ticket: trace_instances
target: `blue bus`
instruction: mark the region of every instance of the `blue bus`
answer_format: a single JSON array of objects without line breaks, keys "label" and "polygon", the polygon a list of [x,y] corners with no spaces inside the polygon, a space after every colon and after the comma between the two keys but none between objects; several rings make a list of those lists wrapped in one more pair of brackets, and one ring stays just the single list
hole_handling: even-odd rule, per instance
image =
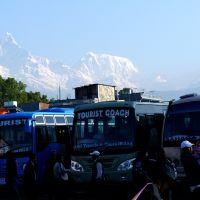
[{"label": "blue bus", "polygon": [[165,151],[167,157],[175,163],[177,170],[177,181],[179,182],[185,180],[186,176],[185,172],[180,159],[181,153],[180,145],[183,140],[188,140],[195,144],[200,138],[200,95],[194,94],[187,94],[182,96],[178,99],[170,102],[165,118],[164,122],[163,135],[163,147]]},{"label": "blue bus", "polygon": [[[21,112],[5,114],[0,115],[0,186],[6,185],[6,181],[5,177],[6,171],[6,158],[9,151],[13,152],[15,156],[17,164],[18,177],[19,184],[22,184],[23,170],[24,164],[28,161],[30,152],[35,153],[37,157],[38,170],[37,179],[39,185],[43,183],[43,178],[45,167],[45,163],[49,156],[51,151],[56,151],[63,154],[67,157],[70,158],[69,154],[70,148],[70,134],[73,122],[73,118],[74,112],[73,108],[50,108],[48,109],[40,110],[32,112]],[[70,165],[70,160],[69,161],[69,167]]]}]

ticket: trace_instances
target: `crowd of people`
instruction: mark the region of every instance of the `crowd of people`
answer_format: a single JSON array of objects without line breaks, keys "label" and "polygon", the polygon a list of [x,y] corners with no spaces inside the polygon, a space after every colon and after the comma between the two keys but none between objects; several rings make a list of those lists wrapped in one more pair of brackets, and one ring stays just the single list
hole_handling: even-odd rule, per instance
[{"label": "crowd of people", "polygon": [[150,199],[159,200],[170,200],[187,199],[196,200],[200,198],[200,141],[198,141],[194,144],[187,140],[181,142],[180,147],[180,160],[183,166],[186,176],[185,182],[180,184],[176,181],[177,173],[175,164],[170,161],[165,157],[165,153],[163,149],[157,149],[156,154],[152,159],[152,156],[149,157],[148,153],[143,151],[139,152],[137,158],[133,162],[133,174],[135,181],[137,194],[131,200],[146,200]]},{"label": "crowd of people", "polygon": [[[9,199],[16,200],[21,200],[19,199],[28,200],[34,200],[38,199],[39,191],[37,185],[37,159],[35,153],[30,153],[29,158],[23,169],[24,172],[23,177],[23,181],[20,189],[18,184],[17,186],[17,163],[13,153],[10,150],[7,154],[6,179],[8,193]],[[42,188],[46,191],[49,200],[56,200],[67,199],[69,190],[69,176],[68,174],[69,170],[65,166],[65,160],[63,155],[59,155],[56,151],[52,151],[49,158],[46,161],[45,169],[44,174],[44,188]]]},{"label": "crowd of people", "polygon": [[[174,164],[166,158],[164,150],[160,148],[150,155],[149,152],[143,151],[138,152],[137,158],[132,161],[133,169],[132,174],[135,184],[134,186],[136,194],[137,193],[135,197],[131,197],[132,200],[152,199],[157,200],[170,200],[177,199],[173,192],[177,190],[176,180],[177,172]],[[10,199],[20,199],[22,195],[23,199],[32,200],[37,199],[37,162],[36,155],[32,153],[30,154],[28,162],[24,165],[24,171],[22,193],[20,193],[17,187],[17,164],[13,154],[10,150],[7,154],[7,164],[6,181],[8,190],[10,195]],[[59,155],[56,151],[52,151],[49,158],[46,161],[44,177],[44,182],[45,190],[48,195],[48,199],[51,200],[62,199],[64,195],[66,200],[70,193],[69,175],[69,169],[66,168],[65,159],[63,155]],[[193,199],[191,200],[199,199],[200,191],[200,141],[194,144],[186,140],[180,143],[181,156],[180,159],[184,168],[187,179],[187,186],[188,192],[186,198]],[[101,159],[100,151],[96,150],[90,153],[93,163],[91,180],[93,188],[91,190],[95,191],[96,196],[100,196],[105,180],[104,165]]]},{"label": "crowd of people", "polygon": [[[168,160],[165,156],[165,152],[162,148],[158,148],[153,154],[148,154],[150,153],[143,151],[139,152],[137,157],[133,162],[133,177],[135,185],[136,192],[139,191],[140,195],[140,199],[148,199],[159,200],[164,199],[168,200],[172,199],[172,192],[175,186],[174,186],[177,173],[174,164]],[[141,190],[143,190],[142,194]]]}]

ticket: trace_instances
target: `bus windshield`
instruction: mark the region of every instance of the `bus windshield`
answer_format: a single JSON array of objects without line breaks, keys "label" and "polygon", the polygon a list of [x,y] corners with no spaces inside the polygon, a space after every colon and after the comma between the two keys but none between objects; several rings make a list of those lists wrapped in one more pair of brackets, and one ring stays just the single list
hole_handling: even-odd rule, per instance
[{"label": "bus windshield", "polygon": [[174,145],[179,144],[180,144],[180,141],[185,140],[196,141],[194,140],[200,139],[199,132],[200,134],[200,102],[187,102],[189,103],[181,104],[176,104],[169,107],[168,113],[166,117],[165,123],[164,134],[164,144],[167,143],[174,143]]},{"label": "bus windshield", "polygon": [[15,152],[16,150],[17,152],[30,151],[32,148],[32,140],[31,133],[26,130],[27,125],[28,121],[27,119],[12,119],[10,120],[2,120],[0,123],[0,154],[1,156],[5,154],[7,151],[11,150]]},{"label": "bus windshield", "polygon": [[87,111],[81,111],[77,112],[75,116],[74,130],[74,139],[73,143],[74,143],[73,147],[75,152],[86,152],[90,151],[94,149],[104,150],[104,152],[108,151],[113,150],[117,151],[125,149],[131,149],[133,146],[133,135],[134,131],[133,126],[129,125],[134,123],[133,110],[126,108],[111,108],[107,109],[98,109]]}]

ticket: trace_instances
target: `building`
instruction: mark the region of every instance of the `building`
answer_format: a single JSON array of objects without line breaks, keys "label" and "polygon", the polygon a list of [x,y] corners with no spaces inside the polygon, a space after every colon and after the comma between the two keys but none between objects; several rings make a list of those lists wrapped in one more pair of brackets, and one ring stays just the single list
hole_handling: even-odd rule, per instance
[{"label": "building", "polygon": [[148,102],[160,102],[163,100],[158,96],[157,96],[150,94],[146,94],[143,92],[135,92],[133,89],[129,88],[123,88],[123,89],[119,91],[118,95],[118,99],[120,100],[131,101]]},{"label": "building", "polygon": [[115,100],[115,86],[103,84],[91,84],[83,86],[74,88],[75,90],[75,99],[79,100],[94,99],[98,102],[105,101],[110,101]]},{"label": "building", "polygon": [[129,88],[124,88],[117,93],[116,89],[115,91],[115,86],[103,84],[90,84],[83,86],[74,88],[75,90],[75,99],[55,100],[49,103],[49,107],[75,107],[82,104],[90,103],[94,103],[104,101],[122,100],[129,101],[152,102],[161,102],[161,98],[157,96],[149,94],[145,94],[144,92],[135,92],[133,89]]},{"label": "building", "polygon": [[49,106],[50,108],[53,107],[62,107],[73,108],[79,105],[89,103],[95,103],[95,100],[91,99],[82,100],[72,99],[66,99],[64,100],[56,100],[49,102]]},{"label": "building", "polygon": [[74,88],[75,90],[75,99],[56,100],[50,102],[49,107],[75,107],[82,104],[90,103],[94,103],[102,101],[111,101],[116,99],[115,97],[116,95],[115,86],[103,84],[89,84],[91,85],[87,85],[79,87]]},{"label": "building", "polygon": [[48,103],[36,102],[30,102],[32,103],[27,103],[19,104],[19,108],[20,108],[24,111],[34,111],[44,109],[49,108],[49,104]]}]

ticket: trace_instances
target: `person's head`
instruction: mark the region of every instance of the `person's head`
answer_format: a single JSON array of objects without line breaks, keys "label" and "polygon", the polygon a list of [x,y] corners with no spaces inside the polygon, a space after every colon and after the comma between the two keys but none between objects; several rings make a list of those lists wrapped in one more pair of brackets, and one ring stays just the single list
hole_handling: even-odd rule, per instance
[{"label": "person's head", "polygon": [[192,148],[194,144],[188,141],[189,140],[185,140],[181,142],[181,146],[180,146],[182,151],[185,152],[190,152],[191,153],[193,149]]},{"label": "person's head", "polygon": [[92,159],[95,159],[99,157],[100,156],[100,152],[96,150],[90,153],[90,154],[92,157]]}]

